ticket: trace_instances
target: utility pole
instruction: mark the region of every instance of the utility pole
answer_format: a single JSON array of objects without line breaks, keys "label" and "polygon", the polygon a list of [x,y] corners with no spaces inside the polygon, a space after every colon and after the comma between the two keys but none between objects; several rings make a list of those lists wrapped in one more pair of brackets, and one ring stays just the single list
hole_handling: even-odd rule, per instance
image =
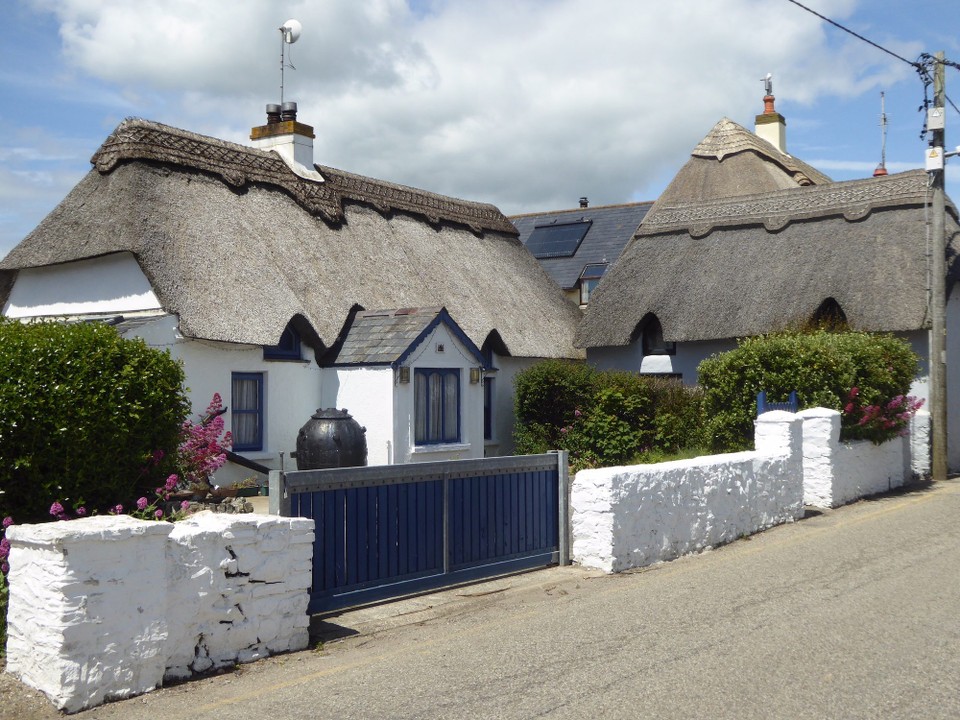
[{"label": "utility pole", "polygon": [[[944,51],[936,53],[934,63],[934,106],[928,113],[928,127],[932,132],[931,148],[929,152],[928,169],[930,173],[933,198],[932,203],[931,328],[929,362],[930,370],[930,414],[932,426],[932,477],[934,481],[944,481],[947,476],[947,406],[945,296],[946,274],[944,152],[945,148],[945,122]],[[939,156],[939,168],[935,161],[935,156]]]}]

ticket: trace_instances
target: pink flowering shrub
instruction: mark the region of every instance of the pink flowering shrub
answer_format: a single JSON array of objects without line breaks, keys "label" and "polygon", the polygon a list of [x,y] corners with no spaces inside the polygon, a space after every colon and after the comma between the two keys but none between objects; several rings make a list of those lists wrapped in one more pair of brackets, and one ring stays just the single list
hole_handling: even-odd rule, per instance
[{"label": "pink flowering shrub", "polygon": [[228,430],[225,434],[223,415],[225,411],[220,394],[216,392],[198,424],[188,419],[183,423],[181,431],[181,443],[178,449],[178,465],[181,475],[180,483],[182,487],[204,492],[210,489],[210,477],[226,463],[226,452],[232,445],[232,435]]},{"label": "pink flowering shrub", "polygon": [[[177,506],[173,498],[178,491],[189,490],[194,493],[205,494],[210,488],[209,480],[212,474],[226,462],[225,452],[231,445],[231,432],[224,433],[224,424],[222,416],[225,411],[219,394],[215,393],[199,423],[186,420],[181,427],[181,441],[176,453],[176,467],[178,472],[169,474],[163,485],[155,488],[153,500],[144,495],[134,500],[129,515],[146,520],[176,520],[186,514],[190,507],[189,501],[183,501]],[[54,501],[49,508],[49,515],[58,521],[87,516],[88,510],[82,498],[73,503],[72,512],[67,510],[68,499]],[[150,476],[163,462],[166,454],[161,450],[155,450],[141,470],[141,476]],[[107,508],[106,513],[113,515],[125,514],[124,504],[118,503]]]},{"label": "pink flowering shrub", "polygon": [[869,440],[877,445],[891,439],[909,434],[909,421],[922,406],[925,401],[911,396],[897,395],[885,403],[863,404],[859,387],[852,387],[846,397],[846,401],[842,411],[842,422],[846,429],[845,435],[851,439]]}]

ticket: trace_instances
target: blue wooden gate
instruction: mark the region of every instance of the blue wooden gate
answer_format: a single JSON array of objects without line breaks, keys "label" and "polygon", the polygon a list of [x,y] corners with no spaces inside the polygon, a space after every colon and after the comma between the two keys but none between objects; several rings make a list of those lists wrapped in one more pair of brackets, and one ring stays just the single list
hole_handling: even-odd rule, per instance
[{"label": "blue wooden gate", "polygon": [[270,473],[271,511],[285,516],[313,518],[316,523],[310,613],[327,611],[525,569],[568,562],[566,452],[537,455],[397,465]]}]

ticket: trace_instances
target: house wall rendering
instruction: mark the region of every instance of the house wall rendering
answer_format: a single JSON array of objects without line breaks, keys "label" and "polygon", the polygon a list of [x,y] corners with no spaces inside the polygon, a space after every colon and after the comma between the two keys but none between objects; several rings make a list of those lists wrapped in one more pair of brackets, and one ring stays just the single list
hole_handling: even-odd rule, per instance
[{"label": "house wall rendering", "polygon": [[161,305],[148,281],[131,253],[117,253],[94,259],[20,270],[7,302],[3,308],[3,316],[18,318],[106,313],[125,313],[160,309]]}]

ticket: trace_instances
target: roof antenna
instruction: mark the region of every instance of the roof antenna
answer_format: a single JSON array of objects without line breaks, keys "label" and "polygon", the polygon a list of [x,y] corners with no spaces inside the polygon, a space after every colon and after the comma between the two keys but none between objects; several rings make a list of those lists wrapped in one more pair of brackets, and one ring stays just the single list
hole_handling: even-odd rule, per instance
[{"label": "roof antenna", "polygon": [[769,96],[773,95],[773,91],[772,74],[768,72],[762,80],[765,84],[765,95]]},{"label": "roof antenna", "polygon": [[299,39],[302,29],[301,23],[295,19],[288,19],[279,29],[281,36],[281,72],[280,95],[280,104],[283,105],[284,87],[284,68],[288,66],[295,71],[296,69],[292,62],[286,62],[286,45],[291,45]]},{"label": "roof antenna", "polygon": [[885,112],[885,94],[882,90],[880,94],[881,102],[881,112],[880,116],[881,136],[881,161],[873,173],[874,177],[884,176],[888,174],[885,164],[886,131],[887,127],[887,116]]}]

